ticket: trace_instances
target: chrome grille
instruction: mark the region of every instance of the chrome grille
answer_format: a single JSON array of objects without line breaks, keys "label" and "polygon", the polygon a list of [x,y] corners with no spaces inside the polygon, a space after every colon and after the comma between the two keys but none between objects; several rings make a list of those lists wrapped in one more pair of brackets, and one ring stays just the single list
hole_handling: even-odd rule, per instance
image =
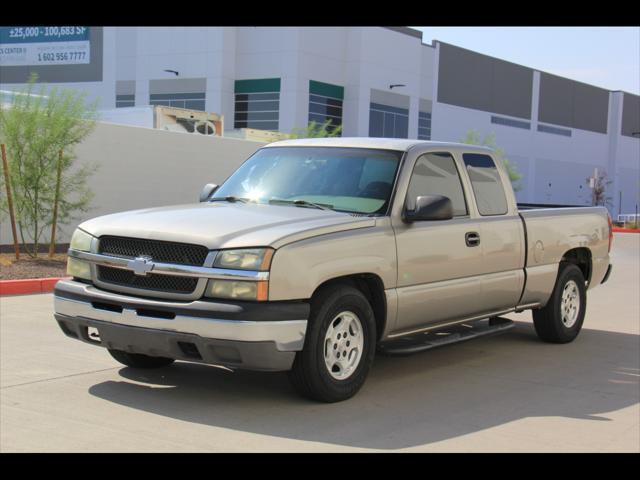
[{"label": "chrome grille", "polygon": [[[203,266],[209,251],[205,246],[173,242],[132,238],[112,236],[104,236],[99,239],[98,253],[131,259],[141,256],[151,257],[153,261],[160,262],[186,265]],[[199,278],[157,274],[137,275],[129,270],[104,266],[97,266],[97,277],[99,281],[117,286],[143,290],[179,294],[192,294],[196,288]]]}]

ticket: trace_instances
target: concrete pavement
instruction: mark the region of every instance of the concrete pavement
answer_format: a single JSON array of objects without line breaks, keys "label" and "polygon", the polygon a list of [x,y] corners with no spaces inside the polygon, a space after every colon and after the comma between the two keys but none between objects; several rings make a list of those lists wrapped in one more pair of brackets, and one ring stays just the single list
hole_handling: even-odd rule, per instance
[{"label": "concrete pavement", "polygon": [[313,403],[297,397],[284,375],[247,372],[232,373],[213,367],[178,362],[172,367],[142,373],[119,365],[102,349],[66,338],[53,319],[51,294],[0,298],[0,452],[52,451],[63,452],[197,451],[510,451],[582,452],[601,451],[640,451],[640,234],[615,234],[613,254],[614,270],[609,282],[589,293],[586,323],[577,341],[566,345],[544,344],[537,339],[528,313],[512,315],[518,326],[502,335],[474,340],[403,358],[378,357],[363,389],[350,401],[329,405]]}]

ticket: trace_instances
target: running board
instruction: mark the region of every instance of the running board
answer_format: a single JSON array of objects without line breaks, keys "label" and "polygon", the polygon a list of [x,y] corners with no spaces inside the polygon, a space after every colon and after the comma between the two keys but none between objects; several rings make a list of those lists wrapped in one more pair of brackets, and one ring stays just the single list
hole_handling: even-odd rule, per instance
[{"label": "running board", "polygon": [[438,330],[433,330],[416,334],[387,341],[379,345],[378,351],[384,355],[408,355],[428,350],[442,346],[461,342],[475,338],[504,332],[514,327],[516,323],[506,318],[499,317],[495,317],[489,320],[483,320],[459,324]]}]

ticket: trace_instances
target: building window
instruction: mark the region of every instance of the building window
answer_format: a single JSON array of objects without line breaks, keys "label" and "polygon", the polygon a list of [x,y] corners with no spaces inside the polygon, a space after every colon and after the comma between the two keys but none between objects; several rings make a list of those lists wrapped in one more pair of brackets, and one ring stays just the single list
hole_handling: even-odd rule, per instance
[{"label": "building window", "polygon": [[418,139],[423,140],[431,140],[431,112],[423,112],[419,112],[418,127]]},{"label": "building window", "polygon": [[330,119],[330,124],[327,130],[332,131],[336,128],[342,125],[343,102],[344,96],[344,87],[310,80],[309,87],[310,94],[309,97],[309,114],[308,119],[309,123],[314,122],[318,124],[323,124]]},{"label": "building window", "polygon": [[235,107],[234,128],[251,128],[263,130],[270,130],[277,131],[279,128],[279,113],[280,81],[279,77],[274,79],[238,80],[235,83]]},{"label": "building window", "polygon": [[408,109],[393,107],[376,103],[370,103],[370,116],[369,137],[398,138],[408,138]]},{"label": "building window", "polygon": [[135,105],[135,95],[116,95],[116,108],[130,107],[134,107]]},{"label": "building window", "polygon": [[516,120],[492,115],[491,118],[491,123],[525,129],[530,129],[530,122]]},{"label": "building window", "polygon": [[158,105],[189,109],[194,110],[205,111],[205,95],[204,91],[199,93],[179,93],[157,94],[150,94],[150,105]]},{"label": "building window", "polygon": [[538,131],[541,132],[549,133],[559,135],[570,137],[572,136],[572,131],[568,129],[554,127],[547,125],[539,124],[537,128]]}]

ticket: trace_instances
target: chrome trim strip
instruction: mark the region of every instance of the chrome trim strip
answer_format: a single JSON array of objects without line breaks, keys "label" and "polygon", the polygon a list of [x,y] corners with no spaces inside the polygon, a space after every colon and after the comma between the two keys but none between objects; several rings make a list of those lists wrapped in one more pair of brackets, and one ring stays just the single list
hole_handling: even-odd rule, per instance
[{"label": "chrome trim strip", "polygon": [[195,334],[205,338],[253,342],[266,341],[273,341],[278,351],[300,351],[303,347],[307,324],[307,320],[275,321],[256,322],[250,321],[212,319],[183,315],[176,315],[174,319],[157,318],[138,315],[135,309],[123,309],[122,313],[115,312],[94,308],[91,303],[54,296],[54,305],[56,314],[71,317],[78,317],[103,321],[122,325],[183,333]]},{"label": "chrome trim strip", "polygon": [[[153,262],[152,273],[167,275],[190,277],[225,280],[264,281],[269,280],[269,272],[263,271],[256,271],[225,269],[217,268]],[[98,265],[129,270],[133,270],[128,264],[133,260],[131,259],[69,249],[68,256]]]}]

